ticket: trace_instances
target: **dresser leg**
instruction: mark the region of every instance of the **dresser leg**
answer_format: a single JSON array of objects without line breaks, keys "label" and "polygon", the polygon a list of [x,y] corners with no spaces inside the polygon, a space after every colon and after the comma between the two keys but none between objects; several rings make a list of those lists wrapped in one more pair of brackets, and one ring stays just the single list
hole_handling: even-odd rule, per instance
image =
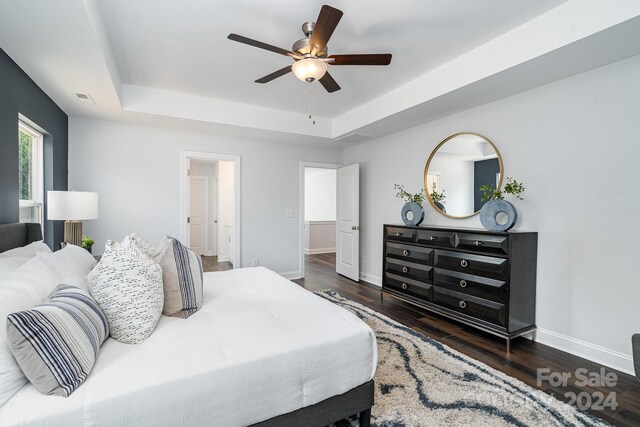
[{"label": "dresser leg", "polygon": [[380,291],[380,300],[383,301],[383,293],[384,292]]},{"label": "dresser leg", "polygon": [[511,338],[507,338],[506,341],[506,352],[507,354],[510,353],[511,342]]},{"label": "dresser leg", "polygon": [[534,329],[532,332],[531,337],[531,341],[532,343],[536,341],[537,333],[537,329]]}]

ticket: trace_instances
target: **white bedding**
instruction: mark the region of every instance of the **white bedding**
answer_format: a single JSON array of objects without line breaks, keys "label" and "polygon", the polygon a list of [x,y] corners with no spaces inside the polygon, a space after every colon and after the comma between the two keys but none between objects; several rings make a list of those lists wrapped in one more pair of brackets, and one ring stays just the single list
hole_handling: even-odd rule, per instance
[{"label": "white bedding", "polygon": [[234,426],[251,424],[319,402],[331,396],[340,394],[373,378],[377,361],[375,337],[370,328],[351,313],[305,290],[264,267],[205,273],[204,302],[201,310],[187,319],[162,317],[152,336],[140,345],[123,344],[109,338],[103,346],[89,379],[68,398],[40,395],[29,383],[0,408],[0,426],[29,425],[66,426],[89,425],[112,426],[137,425],[205,425]]}]

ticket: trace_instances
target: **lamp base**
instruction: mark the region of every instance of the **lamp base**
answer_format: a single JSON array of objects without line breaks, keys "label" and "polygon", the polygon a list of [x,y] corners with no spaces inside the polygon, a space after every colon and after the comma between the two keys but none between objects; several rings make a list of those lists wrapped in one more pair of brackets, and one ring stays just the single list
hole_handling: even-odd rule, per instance
[{"label": "lamp base", "polygon": [[64,224],[64,240],[66,243],[71,244],[82,247],[82,222],[78,221],[66,220]]}]

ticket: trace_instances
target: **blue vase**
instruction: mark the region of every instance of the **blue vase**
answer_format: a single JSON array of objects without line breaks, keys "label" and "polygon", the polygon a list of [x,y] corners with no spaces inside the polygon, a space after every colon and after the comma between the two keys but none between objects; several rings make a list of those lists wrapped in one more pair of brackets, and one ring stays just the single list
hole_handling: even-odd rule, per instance
[{"label": "blue vase", "polygon": [[[402,219],[405,224],[411,226],[415,226],[420,225],[423,221],[425,216],[425,212],[423,207],[419,204],[415,202],[409,202],[404,205],[402,209],[401,214]],[[413,217],[409,218],[408,215],[410,211]]]},{"label": "blue vase", "polygon": [[[480,221],[485,228],[490,231],[507,231],[513,227],[517,220],[517,211],[514,205],[507,201],[503,200],[490,200],[481,207],[480,214]],[[503,224],[498,223],[497,217],[501,212],[507,216],[507,221]]]}]

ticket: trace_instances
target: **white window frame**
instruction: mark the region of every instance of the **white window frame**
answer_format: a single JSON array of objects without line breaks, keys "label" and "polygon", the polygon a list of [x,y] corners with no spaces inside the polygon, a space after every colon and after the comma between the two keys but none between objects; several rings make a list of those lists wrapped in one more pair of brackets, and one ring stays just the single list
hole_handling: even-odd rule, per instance
[{"label": "white window frame", "polygon": [[23,132],[34,138],[35,144],[32,151],[32,200],[19,199],[19,207],[39,207],[37,216],[38,222],[44,227],[43,209],[44,195],[44,164],[43,159],[44,153],[44,149],[43,145],[44,135],[40,132],[21,120],[19,120],[19,131]]}]

